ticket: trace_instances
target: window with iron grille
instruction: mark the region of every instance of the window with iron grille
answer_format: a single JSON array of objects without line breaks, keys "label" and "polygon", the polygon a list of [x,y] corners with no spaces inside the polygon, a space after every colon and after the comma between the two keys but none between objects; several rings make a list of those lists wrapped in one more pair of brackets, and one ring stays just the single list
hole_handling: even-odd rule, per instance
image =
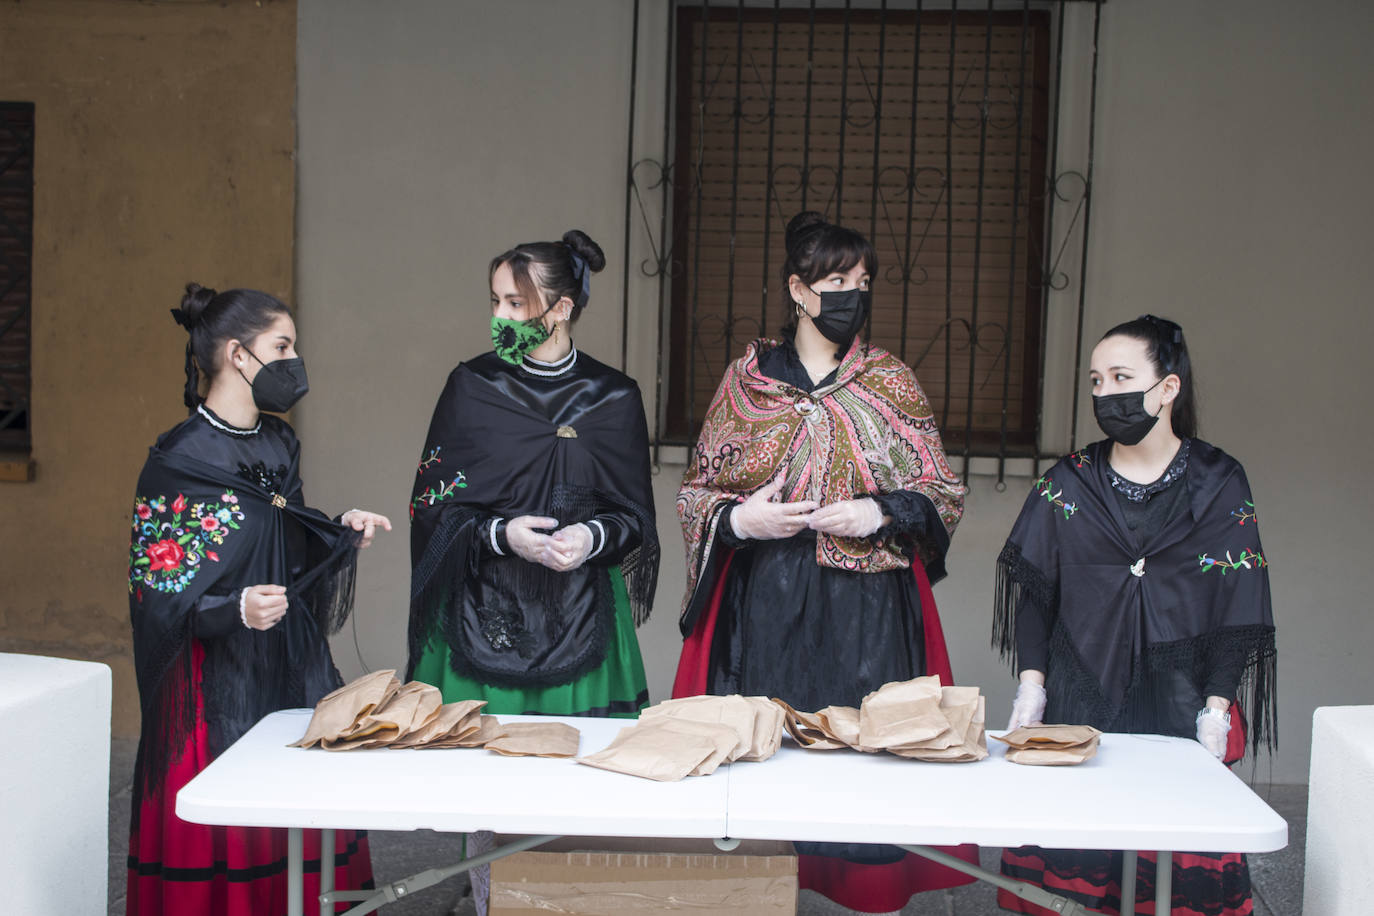
[{"label": "window with iron grille", "polygon": [[30,386],[31,282],[34,167],[34,106],[30,103],[0,102],[0,451],[27,452],[30,446]]},{"label": "window with iron grille", "polygon": [[783,9],[679,5],[677,8],[674,150],[667,386],[660,432],[663,441],[691,441],[725,367],[755,336],[775,334],[784,318],[779,274],[786,223],[799,211],[811,208],[868,236],[879,255],[868,338],[912,364],[936,411],[949,450],[973,454],[1033,454],[1039,405],[1050,83],[1049,15],[1042,11],[981,12]]}]

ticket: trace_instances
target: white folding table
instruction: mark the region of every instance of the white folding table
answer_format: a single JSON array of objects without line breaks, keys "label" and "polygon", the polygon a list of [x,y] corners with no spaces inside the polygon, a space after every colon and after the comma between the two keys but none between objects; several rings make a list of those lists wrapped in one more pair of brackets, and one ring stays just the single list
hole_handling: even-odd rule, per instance
[{"label": "white folding table", "polygon": [[[464,870],[566,835],[710,838],[724,849],[743,839],[892,843],[1003,887],[1059,913],[1083,913],[1077,904],[1037,887],[1015,882],[928,847],[963,843],[1127,850],[1122,899],[1134,899],[1135,852],[1156,849],[1159,859],[1155,912],[1168,912],[1171,850],[1265,853],[1287,845],[1287,823],[1195,741],[1146,735],[1104,734],[1097,757],[1076,767],[1030,767],[1007,763],[1000,742],[989,741],[990,758],[974,764],[925,763],[848,751],[803,751],[786,740],[777,755],[762,763],[734,763],[709,776],[662,784],[550,758],[509,758],[478,749],[327,752],[286,747],[304,733],[311,710],[289,710],[267,716],[179,792],[177,816],[195,823],[289,828],[290,916],[302,916],[302,827],[327,830],[321,849],[332,849],[334,829],[477,831],[528,835],[521,840],[445,869],[433,870],[368,891],[335,891],[332,868],[321,867],[321,914],[332,913],[333,900],[364,901],[351,912],[364,913]],[[580,754],[600,750],[631,720],[547,717],[581,730]],[[546,717],[500,716],[501,721],[542,720]]]}]

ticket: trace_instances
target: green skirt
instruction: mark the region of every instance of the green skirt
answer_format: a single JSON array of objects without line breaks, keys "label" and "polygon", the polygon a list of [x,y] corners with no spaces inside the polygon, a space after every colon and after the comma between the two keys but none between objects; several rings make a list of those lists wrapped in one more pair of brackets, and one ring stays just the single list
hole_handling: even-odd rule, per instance
[{"label": "green skirt", "polygon": [[482,698],[488,702],[483,712],[490,714],[528,714],[602,716],[634,718],[648,703],[647,684],[627,593],[620,570],[613,567],[609,570],[615,608],[614,624],[604,661],[597,667],[569,683],[553,686],[523,688],[491,685],[457,674],[449,664],[449,648],[442,639],[431,639],[412,672],[415,680],[439,687],[445,702]]}]

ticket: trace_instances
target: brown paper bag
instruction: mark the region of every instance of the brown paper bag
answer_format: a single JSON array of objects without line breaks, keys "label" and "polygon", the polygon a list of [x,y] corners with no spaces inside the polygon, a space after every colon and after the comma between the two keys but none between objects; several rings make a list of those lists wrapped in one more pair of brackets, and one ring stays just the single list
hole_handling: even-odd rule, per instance
[{"label": "brown paper bag", "polygon": [[1078,765],[1096,755],[1101,732],[1088,725],[1041,725],[1037,726],[1024,726],[995,739],[1008,744],[1007,759],[1012,762],[1025,765],[1056,766]]},{"label": "brown paper bag", "polygon": [[924,761],[957,763],[978,761],[987,758],[985,723],[985,698],[980,695],[977,687],[944,687],[942,691],[942,710],[954,731],[960,736],[959,742],[941,749],[928,746],[924,747],[888,748],[889,752],[900,756]]},{"label": "brown paper bag", "polygon": [[423,745],[419,745],[417,749],[441,749],[482,747],[490,741],[500,737],[504,728],[495,716],[479,714],[464,721],[464,725],[446,737],[431,741]]},{"label": "brown paper bag", "polygon": [[[331,741],[358,735],[361,720],[384,705],[400,690],[401,684],[396,678],[394,669],[385,669],[365,675],[333,691],[318,702],[304,737],[288,746],[308,748],[327,740]],[[381,729],[379,724],[373,731]]]},{"label": "brown paper bag", "polygon": [[327,750],[352,750],[385,747],[415,726],[417,718],[421,726],[434,715],[442,701],[438,689],[429,685],[413,681],[404,685],[377,709],[359,718],[352,729],[335,738],[326,737],[320,744]]},{"label": "brown paper bag", "polygon": [[828,706],[815,714],[825,730],[833,739],[841,741],[848,747],[865,752],[872,753],[882,749],[865,744],[862,740],[862,720],[861,711],[852,707],[836,706]]},{"label": "brown paper bag", "polygon": [[962,734],[956,734],[941,709],[942,693],[938,676],[928,676],[884,685],[863,699],[859,717],[859,743],[866,748],[921,747],[943,749],[962,741]]},{"label": "brown paper bag", "polygon": [[533,756],[559,758],[576,757],[580,740],[579,730],[567,724],[558,722],[517,722],[502,725],[502,735],[484,744],[487,749],[506,756]]},{"label": "brown paper bag", "polygon": [[430,720],[419,728],[413,729],[392,743],[391,748],[417,748],[439,741],[462,738],[474,733],[480,728],[480,711],[486,704],[486,700],[468,700],[441,705]]},{"label": "brown paper bag", "polygon": [[829,750],[849,747],[846,743],[830,735],[821,719],[816,714],[799,712],[781,699],[772,698],[771,702],[778,706],[784,713],[783,725],[786,730],[800,746],[809,750]]},{"label": "brown paper bag", "polygon": [[665,701],[643,711],[640,716],[641,722],[667,719],[725,725],[735,730],[737,741],[727,757],[727,762],[742,759],[756,761],[766,759],[775,752],[781,740],[782,720],[781,710],[763,698],[747,698],[737,695],[725,696],[698,696]]},{"label": "brown paper bag", "polygon": [[735,745],[735,732],[726,726],[686,722],[679,723],[667,718],[624,728],[606,749],[577,759],[578,763],[658,781],[677,781],[689,775],[705,775],[714,770]]}]

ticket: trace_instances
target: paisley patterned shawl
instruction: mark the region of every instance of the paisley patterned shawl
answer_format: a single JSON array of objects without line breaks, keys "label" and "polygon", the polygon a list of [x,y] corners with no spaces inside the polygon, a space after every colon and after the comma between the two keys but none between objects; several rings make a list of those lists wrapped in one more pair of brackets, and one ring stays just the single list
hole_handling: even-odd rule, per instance
[{"label": "paisley patterned shawl", "polygon": [[[961,516],[966,490],[949,467],[929,404],[911,369],[890,353],[856,339],[840,363],[834,381],[809,393],[762,374],[758,357],[781,342],[763,338],[751,343],[743,356],[728,368],[709,408],[675,503],[686,541],[688,584],[681,625],[690,628],[689,611],[710,557],[721,509],[744,499],[782,473],[785,477],[780,500],[791,501],[813,499],[825,504],[902,490],[919,491],[932,501],[947,532],[951,535]],[[870,574],[905,568],[911,565],[898,538],[851,538],[818,534],[815,560],[822,566]],[[916,547],[923,557],[930,551],[917,539]]]},{"label": "paisley patterned shawl", "polygon": [[998,561],[993,641],[1016,671],[1016,616],[1031,613],[1043,615],[1050,635],[1047,684],[1052,714],[1067,722],[1085,722],[1107,729],[1119,725],[1129,702],[1149,709],[1155,703],[1139,701],[1175,673],[1205,690],[1226,670],[1240,681],[1233,687],[1248,719],[1252,748],[1272,747],[1275,734],[1275,634],[1266,555],[1260,541],[1255,507],[1244,471],[1234,458],[1202,440],[1192,439],[1185,482],[1189,509],[1160,529],[1142,533],[1139,542],[1129,530],[1108,477],[1109,441],[1097,442],[1060,460],[1034,483]]}]

